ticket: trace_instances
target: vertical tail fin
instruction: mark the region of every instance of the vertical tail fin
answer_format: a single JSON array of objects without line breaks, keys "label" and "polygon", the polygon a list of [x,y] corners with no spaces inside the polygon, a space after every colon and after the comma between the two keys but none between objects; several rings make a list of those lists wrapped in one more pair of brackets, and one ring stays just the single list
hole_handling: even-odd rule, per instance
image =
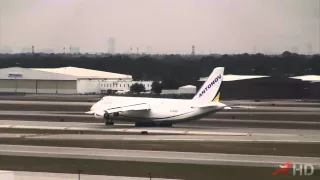
[{"label": "vertical tail fin", "polygon": [[193,100],[202,100],[208,102],[215,101],[219,101],[220,95],[220,88],[223,78],[224,68],[222,67],[216,67],[206,81],[193,98]]}]

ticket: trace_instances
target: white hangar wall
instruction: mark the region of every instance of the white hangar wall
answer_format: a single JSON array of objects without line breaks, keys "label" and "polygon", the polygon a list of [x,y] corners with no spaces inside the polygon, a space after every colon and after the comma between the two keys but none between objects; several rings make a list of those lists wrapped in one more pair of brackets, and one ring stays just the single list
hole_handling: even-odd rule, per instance
[{"label": "white hangar wall", "polygon": [[12,67],[10,68],[6,68],[0,69],[0,92],[25,93],[44,93],[67,94],[75,94],[77,89],[76,88],[77,86],[76,77],[55,73],[39,71],[33,69],[16,67]]},{"label": "white hangar wall", "polygon": [[90,93],[99,93],[101,92],[100,83],[101,80],[96,80],[92,79],[94,80],[84,79],[78,79],[77,82],[77,93],[81,94]]},{"label": "white hangar wall", "polygon": [[76,77],[77,81],[76,88],[76,93],[80,94],[93,93],[101,93],[101,90],[105,90],[103,88],[104,82],[110,82],[127,81],[132,82],[132,76],[130,75],[115,73],[88,69],[73,67],[62,67],[58,68],[47,68],[36,69],[34,70],[38,70],[46,72],[57,73],[68,75]]},{"label": "white hangar wall", "polygon": [[0,69],[0,92],[21,93],[62,94],[75,94],[98,93],[109,89],[114,90],[130,90],[130,86],[135,83],[142,83],[147,91],[151,90],[152,81],[132,81],[132,77],[128,75],[106,72],[84,69],[83,68],[67,67],[48,69],[27,68],[15,67],[6,68]]}]

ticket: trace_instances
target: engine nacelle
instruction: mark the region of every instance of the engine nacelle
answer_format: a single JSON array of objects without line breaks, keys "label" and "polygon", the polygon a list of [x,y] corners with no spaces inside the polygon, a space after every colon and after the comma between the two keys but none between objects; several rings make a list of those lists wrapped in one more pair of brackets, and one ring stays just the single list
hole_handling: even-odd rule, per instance
[{"label": "engine nacelle", "polygon": [[96,113],[94,113],[94,117],[97,119],[104,119],[104,117]]},{"label": "engine nacelle", "polygon": [[100,112],[96,112],[94,113],[94,117],[97,119],[109,119],[109,113],[107,112],[102,111]]}]

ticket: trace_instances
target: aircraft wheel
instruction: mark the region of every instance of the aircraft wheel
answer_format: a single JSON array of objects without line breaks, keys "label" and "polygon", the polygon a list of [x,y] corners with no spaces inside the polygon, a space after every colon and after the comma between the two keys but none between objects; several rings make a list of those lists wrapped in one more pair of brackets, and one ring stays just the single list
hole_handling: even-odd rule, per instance
[{"label": "aircraft wheel", "polygon": [[113,126],[114,124],[114,122],[112,122],[106,121],[105,124],[107,126]]}]

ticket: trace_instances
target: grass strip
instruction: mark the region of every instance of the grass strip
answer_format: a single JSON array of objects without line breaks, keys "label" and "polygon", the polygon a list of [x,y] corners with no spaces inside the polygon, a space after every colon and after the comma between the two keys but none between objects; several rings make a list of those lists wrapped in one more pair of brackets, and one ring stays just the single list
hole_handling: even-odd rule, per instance
[{"label": "grass strip", "polygon": [[60,158],[47,158],[15,156],[0,156],[0,169],[6,170],[23,171],[45,172],[64,173],[72,173],[76,174],[80,169],[83,174],[92,174],[101,175],[120,176],[149,177],[148,173],[151,173],[153,178],[166,178],[192,180],[204,180],[223,179],[227,180],[242,179],[265,180],[276,179],[303,179],[318,180],[320,177],[319,171],[315,171],[313,175],[308,177],[298,176],[293,176],[291,171],[287,176],[280,174],[276,176],[272,176],[272,174],[277,168],[249,167],[230,166],[208,165],[180,164],[168,163],[155,163],[143,162],[121,161],[91,160],[68,159]]}]

